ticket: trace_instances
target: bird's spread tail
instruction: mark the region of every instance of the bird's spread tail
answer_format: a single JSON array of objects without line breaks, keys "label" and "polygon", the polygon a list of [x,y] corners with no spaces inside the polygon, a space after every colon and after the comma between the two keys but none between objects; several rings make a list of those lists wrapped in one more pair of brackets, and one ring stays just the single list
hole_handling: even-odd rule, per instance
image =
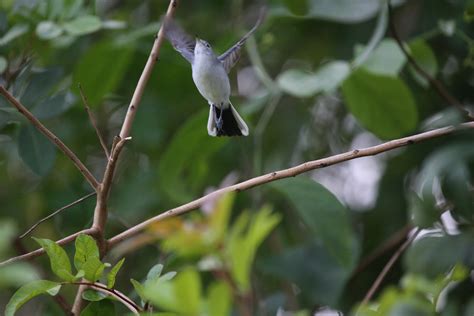
[{"label": "bird's spread tail", "polygon": [[210,106],[210,109],[208,123],[208,134],[211,136],[248,136],[249,132],[248,126],[232,105],[230,104],[226,107],[219,108],[213,105]]}]

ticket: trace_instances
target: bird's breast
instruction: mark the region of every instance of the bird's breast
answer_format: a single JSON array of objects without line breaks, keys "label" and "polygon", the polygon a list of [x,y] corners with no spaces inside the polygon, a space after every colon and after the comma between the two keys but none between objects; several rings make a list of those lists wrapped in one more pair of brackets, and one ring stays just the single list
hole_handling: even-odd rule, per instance
[{"label": "bird's breast", "polygon": [[199,91],[203,97],[213,104],[218,104],[229,101],[230,91],[230,86],[228,76],[222,64],[215,58],[207,58],[213,56],[196,56],[193,64],[192,71],[193,79]]}]

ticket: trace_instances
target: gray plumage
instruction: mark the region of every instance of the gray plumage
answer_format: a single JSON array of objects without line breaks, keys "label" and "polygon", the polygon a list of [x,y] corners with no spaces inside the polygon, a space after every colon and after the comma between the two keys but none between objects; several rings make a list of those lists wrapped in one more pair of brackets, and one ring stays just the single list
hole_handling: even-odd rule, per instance
[{"label": "gray plumage", "polygon": [[247,136],[249,132],[247,125],[232,105],[229,99],[230,95],[230,86],[228,74],[232,68],[239,60],[241,48],[245,42],[255,31],[261,23],[263,14],[261,14],[255,26],[235,44],[220,56],[216,55],[209,44],[205,41],[201,39],[195,39],[188,35],[177,23],[170,19],[166,19],[164,23],[164,30],[166,38],[170,41],[175,50],[179,52],[192,66],[192,72],[193,80],[200,93],[208,102],[210,106],[210,110],[207,129],[210,136]]}]

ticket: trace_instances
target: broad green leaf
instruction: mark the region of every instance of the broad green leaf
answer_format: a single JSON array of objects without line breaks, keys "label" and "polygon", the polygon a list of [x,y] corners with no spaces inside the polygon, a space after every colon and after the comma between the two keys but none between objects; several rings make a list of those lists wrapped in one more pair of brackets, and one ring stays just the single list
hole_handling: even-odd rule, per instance
[{"label": "broad green leaf", "polygon": [[41,119],[47,119],[55,117],[63,113],[73,106],[76,101],[76,97],[70,92],[64,91],[48,98],[42,101],[32,108],[32,112],[36,118]]},{"label": "broad green leaf", "polygon": [[260,211],[251,218],[247,212],[241,214],[231,229],[229,237],[226,243],[227,256],[230,263],[232,277],[237,284],[240,290],[244,293],[248,291],[250,287],[250,275],[252,264],[256,255],[257,250],[264,240],[279,222],[281,218],[279,214],[272,213],[270,207],[263,207]]},{"label": "broad green leaf", "polygon": [[103,292],[98,291],[89,289],[85,291],[84,291],[82,295],[83,299],[87,300],[88,301],[100,301],[108,297],[108,295]]},{"label": "broad green leaf", "polygon": [[5,57],[0,55],[0,74],[1,74],[6,70],[8,66],[8,62],[6,58]]},{"label": "broad green leaf", "polygon": [[72,35],[79,36],[91,33],[97,31],[102,27],[102,23],[98,16],[86,15],[84,16],[80,16],[69,22],[65,23],[63,27],[66,31]]},{"label": "broad green leaf", "polygon": [[[370,57],[366,60],[362,66],[365,69],[373,73],[382,75],[393,76],[397,76],[400,71],[403,67],[406,62],[406,58],[401,50],[395,40],[389,39],[385,39],[380,42],[376,49],[371,53]],[[356,47],[356,55],[359,55],[363,51],[363,47]]]},{"label": "broad green leaf", "polygon": [[346,78],[350,72],[350,68],[348,62],[338,61],[334,61],[323,65],[316,73],[311,73],[296,69],[290,69],[279,75],[278,79],[278,84],[282,90],[297,97],[309,97],[320,92],[330,92],[338,87]]},{"label": "broad green leaf", "polygon": [[54,164],[56,155],[56,150],[54,146],[47,138],[28,123],[27,123],[21,127],[18,138],[18,151],[20,156],[25,163],[32,171],[41,176],[45,176],[50,171]]},{"label": "broad green leaf", "polygon": [[113,302],[109,300],[102,300],[100,301],[92,302],[87,305],[81,313],[80,316],[115,316],[117,315],[115,311],[115,306]]},{"label": "broad green leaf", "polygon": [[71,265],[68,257],[64,249],[58,245],[52,240],[44,239],[33,238],[46,252],[50,260],[51,269],[53,273],[54,273],[63,280],[70,282],[76,281],[74,277],[71,272]]},{"label": "broad green leaf", "polygon": [[[320,241],[311,241],[293,248],[285,249],[281,250],[279,254],[267,258],[257,263],[257,273],[261,273],[280,280],[290,282],[299,288],[301,297],[314,304],[331,306],[335,306],[340,299],[346,284],[352,274],[352,270],[342,265],[328,250]],[[351,250],[355,253],[358,252],[356,246]]]},{"label": "broad green leaf", "polygon": [[120,82],[125,75],[132,53],[131,48],[118,47],[108,42],[102,42],[90,48],[81,58],[74,69],[73,80],[73,85],[81,84],[85,94],[88,97],[90,106],[98,106],[101,100],[106,94],[113,93]]},{"label": "broad green leaf", "polygon": [[333,194],[320,184],[308,178],[302,177],[286,179],[276,182],[272,185],[279,191],[293,204],[297,212],[304,222],[324,244],[330,252],[343,267],[350,269],[357,260],[353,251],[353,242],[355,238],[351,225],[347,209],[343,206]]},{"label": "broad green leaf", "polygon": [[208,291],[207,304],[207,311],[206,315],[213,316],[230,315],[232,307],[232,292],[228,285],[224,282],[220,281],[211,284]]},{"label": "broad green leaf", "polygon": [[[228,139],[220,138],[213,138],[211,142],[207,133],[206,124],[209,111],[207,107],[187,120],[173,137],[170,143],[163,154],[159,164],[158,175],[163,190],[174,200],[178,202],[183,202],[192,199],[195,195],[193,188],[203,183],[207,180],[206,175],[211,167],[208,160],[210,156],[228,142]],[[193,179],[194,184],[188,180]]]},{"label": "broad green leaf", "polygon": [[88,235],[84,234],[80,234],[75,241],[75,248],[74,265],[78,271],[79,270],[83,269],[83,266],[89,259],[94,258],[99,259],[100,257],[99,250],[96,242],[94,238]]},{"label": "broad green leaf", "polygon": [[36,33],[39,38],[45,40],[50,40],[55,38],[61,35],[63,31],[63,29],[59,25],[52,21],[42,21],[37,25],[36,29]]},{"label": "broad green leaf", "polygon": [[48,294],[54,296],[58,293],[61,287],[59,283],[46,280],[38,280],[27,284],[18,289],[11,298],[7,305],[5,309],[5,316],[13,316],[18,309],[24,304],[28,301],[37,296],[43,294]]},{"label": "broad green leaf", "polygon": [[346,104],[350,111],[362,125],[379,137],[383,139],[397,138],[406,134],[412,131],[416,128],[418,120],[418,113],[414,98],[406,85],[398,78],[373,74],[362,69],[358,69],[343,83],[342,90]]},{"label": "broad green leaf", "polygon": [[125,258],[122,258],[110,271],[107,276],[107,287],[109,288],[113,288],[115,284],[116,276],[123,264],[125,260]]},{"label": "broad green leaf", "polygon": [[413,273],[423,275],[429,278],[435,278],[446,273],[457,264],[462,264],[470,269],[474,268],[474,259],[472,255],[474,240],[472,232],[451,236],[428,236],[416,241],[408,250],[404,258],[405,264],[408,270]]},{"label": "broad green leaf", "polygon": [[[409,46],[411,55],[422,69],[432,77],[436,77],[438,70],[438,64],[434,53],[431,49],[429,45],[422,39],[417,39],[417,40],[410,42]],[[413,76],[418,83],[425,87],[429,87],[429,82],[423,77],[410,65],[410,71]]]},{"label": "broad green leaf", "polygon": [[105,268],[105,264],[101,262],[101,260],[97,257],[90,257],[81,265],[81,270],[84,271],[84,278],[92,282],[95,282],[100,279]]},{"label": "broad green leaf", "polygon": [[30,27],[26,24],[15,24],[12,28],[7,31],[0,39],[0,46],[6,45],[7,44],[11,41],[19,37],[28,32],[29,28]]}]

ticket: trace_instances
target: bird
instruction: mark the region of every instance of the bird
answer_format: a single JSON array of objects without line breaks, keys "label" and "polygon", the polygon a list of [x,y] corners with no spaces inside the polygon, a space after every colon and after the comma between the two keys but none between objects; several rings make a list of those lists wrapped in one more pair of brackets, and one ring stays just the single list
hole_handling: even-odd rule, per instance
[{"label": "bird", "polygon": [[255,32],[262,22],[263,16],[263,10],[262,10],[256,24],[236,43],[222,54],[218,56],[207,41],[199,38],[194,38],[186,33],[175,21],[170,18],[165,18],[163,26],[164,28],[164,34],[175,50],[181,54],[191,65],[192,69],[192,78],[199,92],[208,102],[210,107],[207,125],[207,131],[210,136],[249,136],[249,128],[230,101],[230,84],[228,75],[232,68],[238,61],[240,57],[240,50],[247,39]]}]

